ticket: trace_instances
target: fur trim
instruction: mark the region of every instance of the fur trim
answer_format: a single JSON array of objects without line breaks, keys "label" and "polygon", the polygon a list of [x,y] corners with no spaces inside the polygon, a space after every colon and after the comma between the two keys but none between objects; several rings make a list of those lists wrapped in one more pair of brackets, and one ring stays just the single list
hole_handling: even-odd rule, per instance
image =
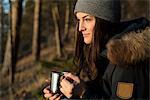
[{"label": "fur trim", "polygon": [[131,32],[127,33],[119,38],[116,37],[111,39],[107,44],[106,46],[107,48],[107,56],[110,61],[114,64],[121,64],[119,63],[131,64],[136,63],[138,61],[143,60],[147,58],[150,58],[150,27],[145,28],[147,29],[141,31],[141,30],[137,32]]}]

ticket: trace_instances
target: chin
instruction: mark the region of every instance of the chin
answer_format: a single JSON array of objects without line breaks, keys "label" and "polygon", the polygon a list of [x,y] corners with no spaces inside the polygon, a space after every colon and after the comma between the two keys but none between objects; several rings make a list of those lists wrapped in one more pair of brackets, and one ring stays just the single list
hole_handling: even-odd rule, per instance
[{"label": "chin", "polygon": [[90,44],[92,42],[84,40],[85,45],[86,44]]}]

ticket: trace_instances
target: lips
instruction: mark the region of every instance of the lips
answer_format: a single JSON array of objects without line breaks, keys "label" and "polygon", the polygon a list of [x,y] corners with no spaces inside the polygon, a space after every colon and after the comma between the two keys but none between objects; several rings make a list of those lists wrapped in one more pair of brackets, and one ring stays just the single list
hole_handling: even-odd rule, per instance
[{"label": "lips", "polygon": [[83,37],[87,37],[91,34],[88,33],[83,33]]}]

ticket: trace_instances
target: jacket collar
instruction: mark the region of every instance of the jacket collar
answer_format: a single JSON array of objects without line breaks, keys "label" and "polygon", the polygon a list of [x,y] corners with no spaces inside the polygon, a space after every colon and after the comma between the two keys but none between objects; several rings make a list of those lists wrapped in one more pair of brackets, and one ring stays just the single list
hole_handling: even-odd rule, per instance
[{"label": "jacket collar", "polygon": [[121,63],[130,64],[136,63],[138,61],[143,60],[147,58],[150,58],[150,22],[147,20],[143,18],[142,18],[127,22],[122,22],[122,27],[121,25],[122,32],[121,30],[120,34],[115,35],[112,39],[109,40],[106,46],[107,48],[107,54],[106,54],[108,58],[113,64],[117,64]]}]

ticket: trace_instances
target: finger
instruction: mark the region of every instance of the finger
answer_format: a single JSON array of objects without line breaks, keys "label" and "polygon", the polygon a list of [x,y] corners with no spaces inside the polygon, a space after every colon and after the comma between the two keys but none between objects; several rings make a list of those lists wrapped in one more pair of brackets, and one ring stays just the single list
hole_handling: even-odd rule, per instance
[{"label": "finger", "polygon": [[66,77],[64,75],[60,77],[60,81]]},{"label": "finger", "polygon": [[51,95],[50,100],[55,100],[59,95],[60,94],[56,94],[52,96]]},{"label": "finger", "polygon": [[61,86],[59,89],[61,93],[64,93],[64,91]]},{"label": "finger", "polygon": [[65,94],[66,93],[62,87],[59,88],[59,89],[61,93]]},{"label": "finger", "polygon": [[64,75],[66,77],[68,77],[79,83],[80,81],[80,79],[76,76],[70,73],[65,72]]},{"label": "finger", "polygon": [[64,78],[60,84],[61,88],[60,89],[63,94],[71,94],[74,87],[75,86],[66,80]]},{"label": "finger", "polygon": [[63,79],[60,84],[61,87],[67,90],[68,89],[70,88],[71,90],[73,88],[73,84],[68,81],[69,80]]},{"label": "finger", "polygon": [[51,81],[48,79],[46,79],[45,82],[49,83]]},{"label": "finger", "polygon": [[50,86],[49,86],[45,88],[44,88],[43,92],[46,93],[51,93],[50,88]]},{"label": "finger", "polygon": [[44,88],[45,87],[46,87],[50,85],[50,80],[45,80]]},{"label": "finger", "polygon": [[61,94],[62,92],[65,96],[67,94],[65,90],[61,88],[60,87]]},{"label": "finger", "polygon": [[55,99],[56,100],[60,100],[63,95],[62,94]]},{"label": "finger", "polygon": [[51,94],[44,94],[45,99],[46,98],[49,98],[53,95]]},{"label": "finger", "polygon": [[61,88],[60,87],[60,91],[67,97],[70,98],[72,95],[72,91],[68,92],[70,91],[66,91],[66,88],[65,90]]}]

